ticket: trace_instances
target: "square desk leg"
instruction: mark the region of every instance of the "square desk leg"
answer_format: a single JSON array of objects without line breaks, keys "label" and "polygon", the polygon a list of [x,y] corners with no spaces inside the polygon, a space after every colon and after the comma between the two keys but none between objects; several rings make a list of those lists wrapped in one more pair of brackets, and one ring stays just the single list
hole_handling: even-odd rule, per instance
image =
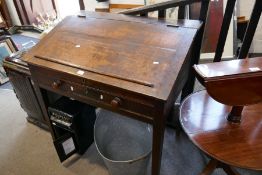
[{"label": "square desk leg", "polygon": [[158,115],[160,116],[155,117],[155,119],[153,123],[153,140],[152,157],[152,165],[151,170],[152,170],[151,174],[154,175],[159,175],[160,173],[161,166],[162,152],[164,136],[166,119],[166,116],[162,114]]},{"label": "square desk leg", "polygon": [[[165,127],[166,115],[163,115],[164,112],[161,110],[158,111],[153,123],[153,136],[152,155],[152,161],[151,174],[154,175],[159,175],[160,173],[161,164],[162,152],[164,135]],[[55,138],[54,133],[54,132],[52,129],[51,125],[47,112],[47,108],[46,104],[48,103],[47,98],[47,94],[43,93],[38,85],[36,85],[36,91],[38,96],[40,100],[40,105],[46,118],[49,125],[50,131],[53,138],[54,139]],[[164,108],[159,107],[162,109]],[[158,105],[161,106],[163,105]]]}]

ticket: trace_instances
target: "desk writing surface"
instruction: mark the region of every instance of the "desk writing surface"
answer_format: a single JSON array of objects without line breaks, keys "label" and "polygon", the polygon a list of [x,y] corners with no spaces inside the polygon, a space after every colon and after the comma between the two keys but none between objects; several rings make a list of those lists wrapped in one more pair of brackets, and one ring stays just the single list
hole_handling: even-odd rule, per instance
[{"label": "desk writing surface", "polygon": [[[146,20],[136,20],[140,17],[127,17],[123,15],[119,15],[104,13],[88,13],[85,18],[76,16],[67,17],[36,46],[24,56],[24,60],[30,64],[53,69],[63,72],[73,74],[95,81],[109,85],[114,86],[162,100],[167,100],[195,36],[197,29],[192,27],[169,27],[164,21],[159,22],[157,21],[148,23]],[[76,74],[79,70],[85,71],[84,75]]]}]

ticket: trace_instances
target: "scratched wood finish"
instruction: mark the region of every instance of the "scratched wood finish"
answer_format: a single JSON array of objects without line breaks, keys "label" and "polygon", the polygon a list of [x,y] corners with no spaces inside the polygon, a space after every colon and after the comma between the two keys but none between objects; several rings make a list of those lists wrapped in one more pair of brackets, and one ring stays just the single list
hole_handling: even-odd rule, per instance
[{"label": "scratched wood finish", "polygon": [[[86,72],[83,77],[92,78],[97,81],[104,82],[100,77],[107,77],[108,81],[106,83],[156,98],[156,99],[167,100],[183,63],[196,33],[198,29],[192,28],[176,27],[170,26],[165,23],[159,23],[155,22],[154,24],[139,22],[132,22],[125,20],[129,18],[122,19],[120,15],[117,20],[113,14],[111,20],[109,13],[105,20],[103,15],[98,17],[96,13],[93,18],[90,14],[85,18],[80,18],[76,16],[68,17],[59,25],[28,54],[23,57],[31,64],[40,64],[43,60],[54,63],[61,64],[75,68],[75,75],[79,68]],[[55,64],[51,64],[49,67],[55,69]],[[166,77],[170,77],[167,82]],[[134,19],[136,17],[128,17]]]},{"label": "scratched wood finish", "polygon": [[[61,95],[67,96],[94,106],[101,107],[152,124],[153,128],[152,169],[152,175],[159,175],[166,117],[172,108],[175,99],[181,91],[186,81],[185,77],[188,73],[188,69],[190,61],[189,53],[198,30],[202,22],[181,20],[177,21],[170,21],[127,16],[123,15],[103,13],[81,12],[79,16],[68,17],[56,27],[51,32],[22,58],[29,64],[29,68],[36,85],[37,93],[41,98],[40,104],[44,114],[48,118],[46,110],[48,103],[46,96],[45,89]],[[50,129],[53,139],[57,139],[55,133]],[[51,125],[50,120],[48,120],[49,127]]]},{"label": "scratched wood finish", "polygon": [[[256,170],[262,170],[262,157],[261,116],[262,112],[261,93],[261,58],[256,58],[243,61],[236,61],[217,63],[195,66],[197,76],[201,83],[205,85],[208,90],[195,93],[187,97],[181,105],[180,114],[180,122],[186,133],[196,146],[206,153],[211,157],[211,161],[201,174],[211,174],[215,168],[222,167],[227,174],[239,175],[229,166],[234,166]],[[247,31],[245,36],[249,36],[247,42],[242,47],[243,55],[247,54],[249,46],[253,38],[253,36],[259,17],[256,16],[261,14],[261,6],[255,6],[252,15],[253,23],[250,21],[250,30]],[[229,20],[226,19],[226,27]],[[230,104],[230,106],[225,105],[221,103]],[[220,61],[217,58],[213,61]],[[233,4],[229,4],[231,9]],[[225,42],[223,37],[221,42]],[[256,4],[261,1],[257,0]],[[228,9],[227,12],[232,11]]]},{"label": "scratched wood finish", "polygon": [[131,16],[127,15],[118,14],[110,13],[111,14],[105,13],[96,13],[85,11],[81,11],[77,14],[81,17],[86,18],[101,18],[111,20],[117,20],[141,23],[151,24],[153,25],[154,24],[158,25],[162,23],[165,25],[169,25],[175,27],[179,27],[192,28],[199,29],[202,25],[203,22],[199,20],[194,20],[180,19],[176,19],[164,18],[160,20],[157,20],[153,18],[148,18]]},{"label": "scratched wood finish", "polygon": [[224,104],[234,106],[243,106],[257,103],[262,101],[262,65],[262,57],[258,58],[253,58],[242,60],[236,60],[205,64],[195,65],[194,68],[196,72],[197,76],[200,81],[206,88],[211,97]]},{"label": "scratched wood finish", "polygon": [[[85,79],[71,75],[66,75],[59,71],[55,71],[41,68],[33,66],[30,66],[30,71],[34,72],[34,76],[38,77],[38,85],[43,88],[65,96],[71,97],[80,101],[99,107],[115,111],[122,114],[132,116],[135,118],[145,122],[152,123],[153,121],[152,116],[154,113],[156,106],[155,101],[152,99],[150,100],[146,98],[136,95],[124,90],[120,91],[118,89],[108,86],[109,85],[98,84],[92,81],[86,81]],[[114,104],[116,99],[120,99],[119,104]],[[56,86],[54,88],[54,82],[56,82]],[[104,97],[101,100],[101,94]],[[46,75],[43,78],[42,75]]]},{"label": "scratched wood finish", "polygon": [[203,151],[212,157],[220,161],[229,165],[256,170],[262,170],[262,130],[261,125],[262,103],[244,107],[241,124],[235,124],[228,122],[226,118],[232,108],[217,102],[208,95],[206,91],[201,91],[188,97],[181,106],[181,116],[180,120],[184,129],[194,143]]}]

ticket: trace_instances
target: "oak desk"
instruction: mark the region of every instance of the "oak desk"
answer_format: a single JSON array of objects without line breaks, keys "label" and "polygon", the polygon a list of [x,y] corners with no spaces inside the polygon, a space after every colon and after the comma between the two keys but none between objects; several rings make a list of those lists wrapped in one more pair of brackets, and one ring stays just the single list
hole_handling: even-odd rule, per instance
[{"label": "oak desk", "polygon": [[[152,175],[158,175],[160,171],[162,148],[166,117],[169,113],[173,105],[175,99],[185,84],[187,74],[189,69],[190,49],[198,29],[202,24],[198,21],[168,21],[121,15],[104,13],[85,12],[80,16],[74,16],[68,17],[64,20],[56,27],[27,54],[23,58],[28,64],[34,81],[38,89],[38,94],[43,100],[40,102],[46,118],[50,122],[46,110],[47,104],[44,100],[46,95],[42,89],[54,92],[61,95],[67,96],[94,106],[103,108],[152,124],[153,130]],[[52,137],[56,137],[51,129]]]}]

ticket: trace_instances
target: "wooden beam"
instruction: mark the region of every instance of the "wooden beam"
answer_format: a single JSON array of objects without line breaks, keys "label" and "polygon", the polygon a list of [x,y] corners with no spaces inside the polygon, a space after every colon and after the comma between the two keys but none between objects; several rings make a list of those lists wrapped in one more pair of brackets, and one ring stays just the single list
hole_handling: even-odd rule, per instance
[{"label": "wooden beam", "polygon": [[19,1],[22,9],[22,12],[19,13],[23,13],[24,17],[25,17],[25,21],[22,22],[25,24],[30,24],[30,21],[26,10],[25,5],[23,0],[21,0]]},{"label": "wooden beam", "polygon": [[166,10],[159,10],[158,13],[158,18],[165,18],[166,16]]},{"label": "wooden beam", "polygon": [[181,6],[183,6],[194,3],[202,1],[209,1],[207,0],[173,0],[165,2],[149,5],[142,7],[140,7],[124,11],[120,12],[121,14],[132,15],[144,14],[150,12],[156,11],[163,10],[170,8]]},{"label": "wooden beam", "polygon": [[239,54],[238,59],[245,59],[248,55],[249,50],[254,36],[256,30],[258,25],[261,14],[262,8],[262,1],[260,0],[256,0],[256,2],[255,2],[248,26],[246,30],[244,38],[241,49]]},{"label": "wooden beam", "polygon": [[79,0],[80,11],[81,10],[85,10],[85,7],[84,0]]},{"label": "wooden beam", "polygon": [[234,9],[236,1],[237,0],[232,0],[227,2],[226,8],[223,21],[221,28],[221,29],[219,37],[215,54],[214,61],[214,62],[218,62],[221,61],[222,56],[224,49],[225,44],[228,33],[229,28],[231,21]]},{"label": "wooden beam", "polygon": [[184,19],[185,17],[185,6],[179,6],[178,13],[178,19]]},{"label": "wooden beam", "polygon": [[134,4],[109,4],[109,8],[112,9],[130,9],[140,7],[144,5]]}]

